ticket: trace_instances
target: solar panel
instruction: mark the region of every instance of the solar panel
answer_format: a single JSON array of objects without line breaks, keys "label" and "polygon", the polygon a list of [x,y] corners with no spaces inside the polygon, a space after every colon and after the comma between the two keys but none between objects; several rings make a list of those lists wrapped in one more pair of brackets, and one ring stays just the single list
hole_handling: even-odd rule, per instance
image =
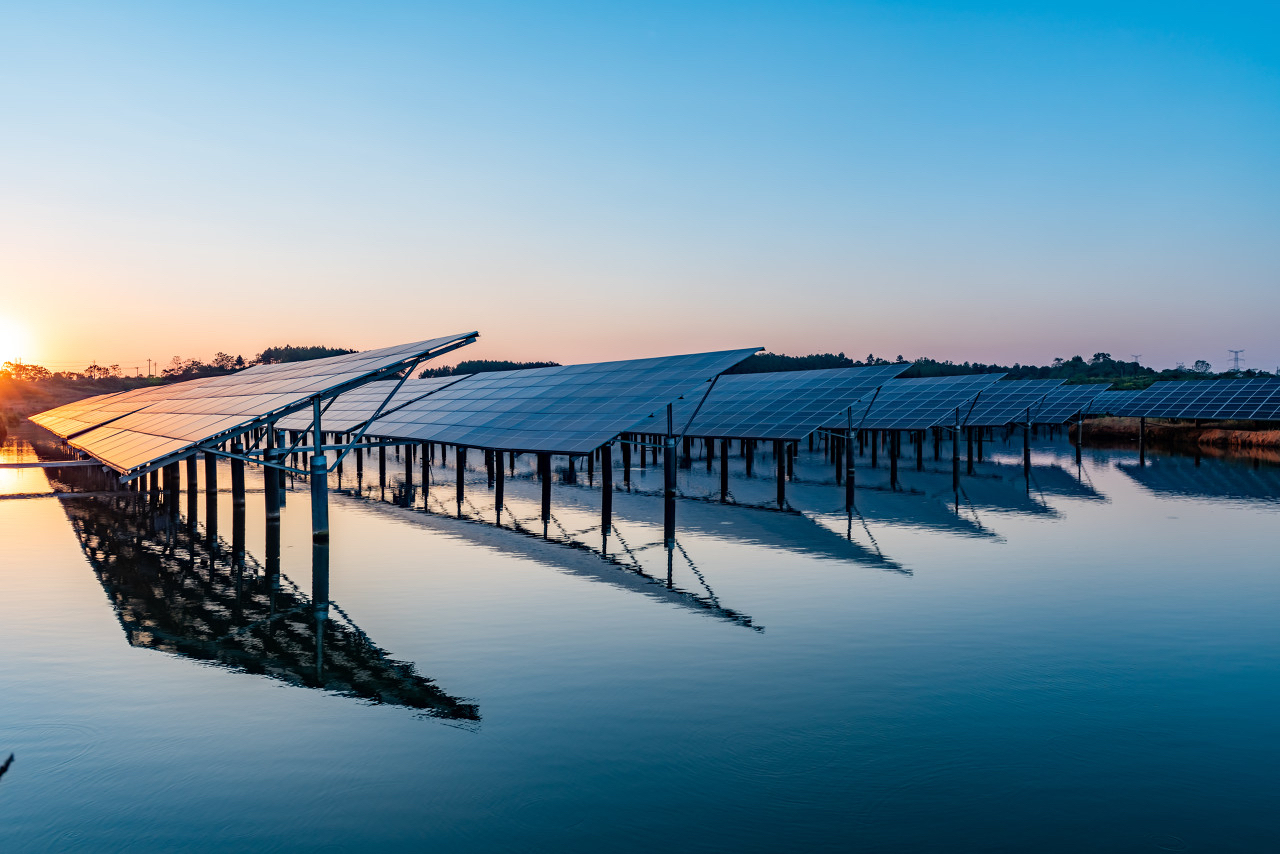
[{"label": "solar panel", "polygon": [[[794,440],[802,438],[841,414],[868,391],[881,385],[912,366],[907,363],[881,366],[751,374],[733,374],[720,377],[699,409],[700,397],[686,398],[674,408],[675,431],[698,437]],[[661,430],[643,422],[632,427],[637,432],[665,432],[665,423]]]},{"label": "solar panel", "polygon": [[[343,433],[354,432],[373,416],[395,388],[398,381],[389,380],[373,382],[338,396],[324,411],[322,418],[322,428],[326,431]],[[388,413],[451,384],[461,381],[466,375],[406,379],[392,399],[386,402],[384,412]],[[304,431],[311,428],[312,416],[311,411],[302,411],[280,418],[275,425],[280,429]]]},{"label": "solar panel", "polygon": [[1121,416],[1125,415],[1136,399],[1142,392],[1138,390],[1104,390],[1096,395],[1090,402],[1086,414]]},{"label": "solar panel", "polygon": [[245,432],[270,417],[287,415],[307,406],[310,398],[337,395],[356,383],[400,369],[475,340],[475,332],[386,348],[301,362],[257,366],[238,373],[140,390],[135,397],[105,404],[121,410],[115,416],[69,439],[70,444],[124,473],[159,464],[167,458],[190,450],[196,445]]},{"label": "solar panel", "polygon": [[375,421],[367,435],[507,450],[574,454],[590,452],[623,432],[636,429],[636,423],[681,397],[704,393],[707,382],[760,349],[746,349],[646,359],[475,374]]},{"label": "solar panel", "polygon": [[[927,378],[895,379],[886,383],[873,398],[869,395],[864,396],[862,412],[855,405],[853,415],[854,426],[866,429],[888,429],[909,430],[924,429],[943,423],[951,423],[958,407],[966,406],[976,397],[1005,376],[1004,374],[980,374],[973,375]],[[960,416],[962,421],[966,414],[962,409]]]},{"label": "solar panel", "polygon": [[1157,382],[1136,396],[1124,414],[1136,417],[1221,420],[1280,420],[1280,380],[1272,378],[1172,381]]},{"label": "solar panel", "polygon": [[995,383],[983,392],[968,413],[961,412],[964,426],[1001,426],[1013,423],[1025,423],[1033,418],[1046,396],[1062,385],[1063,380],[1014,380]]},{"label": "solar panel", "polygon": [[1100,383],[1088,384],[1066,385],[1050,391],[1038,408],[1032,414],[1032,423],[1045,424],[1061,424],[1073,418],[1081,412],[1089,412],[1095,398],[1106,391],[1107,385]]}]

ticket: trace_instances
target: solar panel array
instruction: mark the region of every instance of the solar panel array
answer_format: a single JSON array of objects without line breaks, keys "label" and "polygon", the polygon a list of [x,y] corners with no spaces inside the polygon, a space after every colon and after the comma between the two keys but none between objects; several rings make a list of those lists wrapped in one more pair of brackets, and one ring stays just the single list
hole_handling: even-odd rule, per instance
[{"label": "solar panel array", "polygon": [[[355,432],[377,412],[397,385],[397,380],[372,382],[338,396],[324,411],[322,417],[322,429],[327,432]],[[444,377],[414,378],[405,380],[393,398],[385,404],[384,412],[389,413],[407,404],[422,398],[444,387],[462,380],[469,375],[456,375]],[[312,427],[312,413],[308,410],[283,417],[276,422],[276,426],[280,429],[304,431]]]},{"label": "solar panel array", "polygon": [[[861,367],[770,373],[725,375],[719,378],[699,409],[700,397],[685,398],[674,410],[674,430],[698,437],[798,440],[831,421],[866,394],[909,368],[910,363],[884,366]],[[665,420],[658,426],[647,419],[631,428],[637,432],[665,432]]]},{"label": "solar panel array", "polygon": [[966,413],[964,408],[977,396],[1006,375],[1003,374],[981,374],[960,376],[889,380],[872,400],[869,395],[860,414],[858,406],[854,408],[853,419],[854,426],[870,429],[918,430],[953,421],[956,408],[961,408],[960,416],[963,422]]},{"label": "solar panel array", "polygon": [[632,428],[642,419],[661,410],[681,396],[701,395],[710,380],[760,349],[758,348],[645,359],[475,374],[375,421],[367,435],[516,451],[539,451],[564,454],[587,453]]},{"label": "solar panel array", "polygon": [[982,393],[975,404],[967,413],[961,413],[964,426],[1001,426],[1013,423],[1025,423],[1034,417],[1046,396],[1062,385],[1063,380],[1019,380],[995,383]]},{"label": "solar panel array", "polygon": [[1197,380],[1158,382],[1136,395],[1121,414],[1137,417],[1224,420],[1280,420],[1280,380],[1272,378],[1254,379]]},{"label": "solar panel array", "polygon": [[300,362],[257,366],[235,374],[143,389],[128,399],[106,402],[101,409],[115,408],[115,412],[96,426],[69,437],[70,444],[124,473],[143,468],[202,443],[243,432],[263,418],[277,413],[284,415],[306,406],[311,397],[337,394],[347,385],[411,363],[421,356],[438,351],[446,351],[475,339],[475,332],[381,349]]},{"label": "solar panel array", "polygon": [[1061,424],[1073,418],[1081,412],[1089,412],[1094,400],[1101,394],[1105,393],[1107,386],[1101,383],[1062,386],[1051,391],[1042,402],[1038,410],[1032,413],[1033,423],[1046,424]]},{"label": "solar panel array", "polygon": [[1087,414],[1111,415],[1124,416],[1141,392],[1137,390],[1105,390],[1094,396],[1086,410]]}]

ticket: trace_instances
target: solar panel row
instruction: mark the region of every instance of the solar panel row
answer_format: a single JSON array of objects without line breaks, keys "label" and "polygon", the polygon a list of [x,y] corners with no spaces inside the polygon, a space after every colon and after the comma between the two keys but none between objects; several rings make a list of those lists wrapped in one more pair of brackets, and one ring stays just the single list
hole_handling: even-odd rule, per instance
[{"label": "solar panel row", "polygon": [[649,416],[661,412],[678,397],[701,397],[710,381],[760,348],[752,348],[699,354],[477,374],[424,397],[374,421],[367,435],[517,451],[580,454],[594,450]]},{"label": "solar panel row", "polygon": [[105,398],[78,409],[62,407],[32,418],[67,438],[70,445],[91,455],[122,472],[153,466],[194,446],[244,432],[271,415],[285,415],[308,406],[311,398],[333,396],[378,375],[393,372],[474,341],[478,333],[473,332],[393,347],[300,362],[258,366],[230,375],[149,388]]}]

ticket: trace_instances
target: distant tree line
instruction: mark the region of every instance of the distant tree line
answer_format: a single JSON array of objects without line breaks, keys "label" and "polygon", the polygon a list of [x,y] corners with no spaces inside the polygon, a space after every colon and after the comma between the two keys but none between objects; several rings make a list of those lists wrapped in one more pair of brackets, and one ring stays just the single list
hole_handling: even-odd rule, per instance
[{"label": "distant tree line", "polygon": [[419,378],[439,377],[500,371],[529,369],[560,366],[558,362],[542,362],[538,361],[522,362],[499,360],[465,360],[453,366],[448,366],[425,369],[418,374]]},{"label": "distant tree line", "polygon": [[[1042,366],[1015,364],[1011,366],[973,362],[956,363],[949,360],[941,361],[926,357],[915,358],[901,376],[905,378],[945,376],[990,373],[1005,373],[1012,379],[1061,379],[1070,384],[1091,383],[1113,383],[1119,388],[1144,388],[1158,380],[1197,379],[1240,377],[1267,377],[1273,375],[1264,371],[1249,370],[1214,373],[1208,360],[1196,360],[1190,369],[1181,364],[1175,368],[1158,371],[1134,361],[1115,360],[1109,353],[1097,352],[1089,360],[1077,355],[1068,359],[1055,358],[1051,364]],[[757,353],[735,366],[727,373],[757,373],[898,364],[909,364],[902,354],[891,360],[870,354],[863,360],[854,360],[843,353],[797,356],[769,353]]]}]

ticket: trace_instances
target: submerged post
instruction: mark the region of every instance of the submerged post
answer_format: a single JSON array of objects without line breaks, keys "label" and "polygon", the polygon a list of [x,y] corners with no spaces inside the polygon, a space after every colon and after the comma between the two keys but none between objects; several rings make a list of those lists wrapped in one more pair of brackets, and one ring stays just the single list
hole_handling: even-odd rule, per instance
[{"label": "submerged post", "polygon": [[846,512],[851,511],[854,503],[855,457],[852,442],[853,437],[852,414],[852,406],[847,409],[847,419],[845,451],[844,450],[846,467],[845,480],[845,496]]},{"label": "submerged post", "polygon": [[664,539],[669,549],[674,544],[675,536],[676,455],[677,451],[676,437],[672,433],[672,404],[667,405],[667,433],[664,437]]},{"label": "submerged post", "polygon": [[611,529],[613,494],[612,444],[605,444],[600,449],[600,458],[602,489],[601,496],[601,524],[604,537],[607,538],[608,533]]},{"label": "submerged post", "polygon": [[205,481],[206,527],[210,534],[211,541],[216,537],[217,519],[217,456],[207,451],[204,454]]},{"label": "submerged post", "polygon": [[551,514],[551,458],[549,453],[540,451],[537,455],[537,463],[538,471],[541,482],[541,517],[544,527],[544,538],[547,534],[548,526]]},{"label": "submerged post", "polygon": [[319,396],[312,399],[313,405],[314,450],[310,462],[310,476],[313,534],[313,543],[327,544],[329,538],[328,499],[327,478],[328,473],[327,459],[323,451],[321,436],[321,408]]},{"label": "submerged post", "polygon": [[501,458],[501,452],[497,450],[494,454],[496,460],[496,464],[493,469],[495,496],[495,524],[501,524],[501,516],[503,508],[505,483],[505,470]]},{"label": "submerged post", "polygon": [[782,441],[774,440],[774,453],[776,465],[776,497],[779,509],[784,509],[786,505],[786,462],[784,445]]},{"label": "submerged post", "polygon": [[925,434],[923,430],[916,432],[916,471],[921,472],[924,470],[924,454]]},{"label": "submerged post", "polygon": [[194,453],[186,458],[186,470],[187,508],[188,522],[192,527],[196,526],[198,513],[198,481],[196,457]]},{"label": "submerged post", "polygon": [[[233,506],[239,508],[244,508],[246,503],[245,490],[245,472],[243,459],[231,458]],[[238,439],[231,445],[231,454],[242,456],[245,451],[242,442]]]},{"label": "submerged post", "polygon": [[623,467],[623,473],[624,485],[629,489],[631,481],[631,444],[629,440],[629,434],[623,434],[621,441],[621,447]]},{"label": "submerged post", "polygon": [[457,513],[459,517],[462,515],[462,506],[464,499],[464,489],[467,448],[463,446],[459,445],[455,447],[456,471],[456,491]]},{"label": "submerged post", "polygon": [[722,503],[727,503],[728,499],[729,483],[729,439],[722,439],[720,443],[720,499]]},{"label": "submerged post", "polygon": [[959,408],[957,407],[955,411],[955,418],[953,430],[953,490],[958,489],[959,481],[959,459],[960,423]]},{"label": "submerged post", "polygon": [[1139,434],[1138,438],[1139,448],[1139,464],[1145,466],[1145,443],[1146,421],[1146,417],[1140,417],[1139,422]]}]

